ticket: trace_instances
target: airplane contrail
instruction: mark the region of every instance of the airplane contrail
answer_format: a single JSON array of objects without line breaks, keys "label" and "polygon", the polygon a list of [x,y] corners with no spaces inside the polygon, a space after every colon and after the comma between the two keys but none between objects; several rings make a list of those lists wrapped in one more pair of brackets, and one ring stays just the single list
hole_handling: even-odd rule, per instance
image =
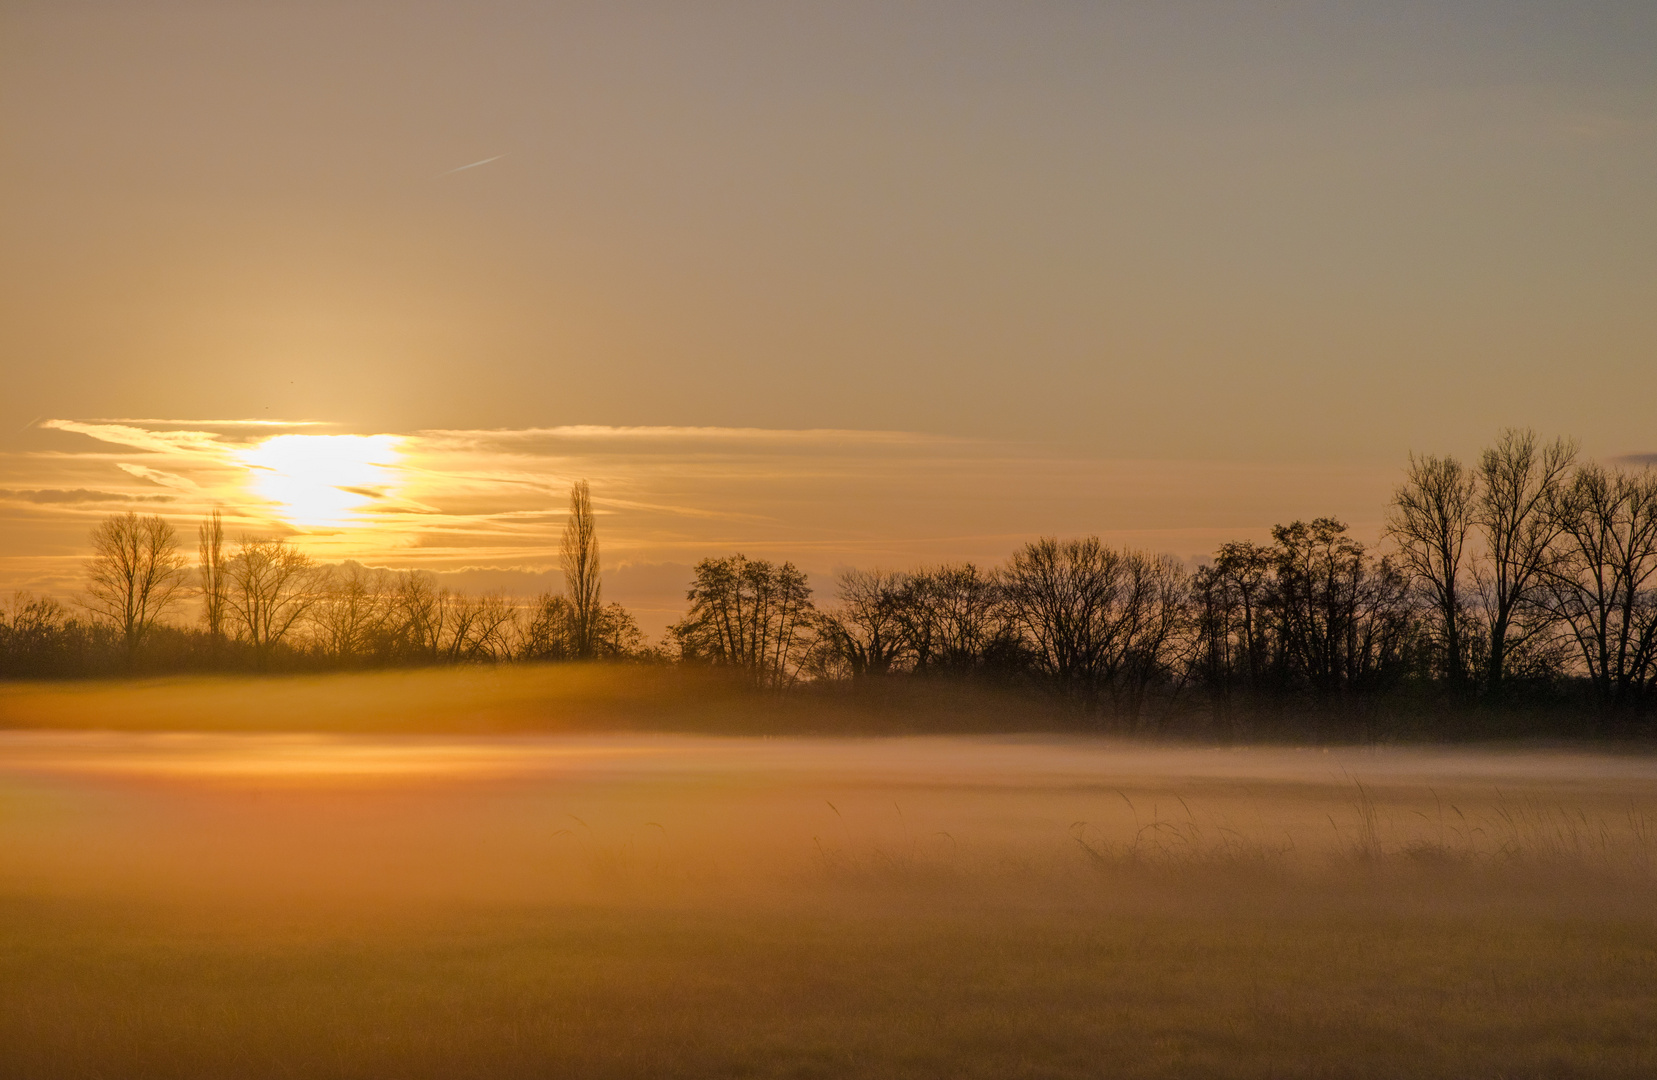
[{"label": "airplane contrail", "polygon": [[462,171],[484,165],[494,161],[499,160],[508,155],[502,154],[457,167],[438,174],[436,175],[439,177]]}]

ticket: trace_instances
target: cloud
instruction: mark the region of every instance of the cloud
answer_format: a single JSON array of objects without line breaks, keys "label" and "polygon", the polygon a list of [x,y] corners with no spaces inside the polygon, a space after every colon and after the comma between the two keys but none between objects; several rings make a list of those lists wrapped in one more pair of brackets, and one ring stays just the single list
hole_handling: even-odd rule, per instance
[{"label": "cloud", "polygon": [[1619,456],[1612,459],[1616,463],[1630,466],[1657,465],[1657,452],[1650,452],[1646,453],[1636,453]]},{"label": "cloud", "polygon": [[41,504],[70,504],[104,502],[163,503],[175,501],[171,496],[148,495],[138,496],[120,493],[82,489],[69,490],[57,489],[26,490],[0,489],[0,500]]},{"label": "cloud", "polygon": [[462,171],[468,170],[500,160],[507,155],[501,154],[450,169],[438,174],[433,178],[438,178]]},{"label": "cloud", "polygon": [[[344,455],[349,471],[328,468],[337,428],[307,431],[294,422],[86,420],[52,420],[47,426],[97,441],[40,453],[0,456],[0,494],[20,522],[6,559],[50,559],[62,543],[53,529],[100,511],[160,501],[179,522],[221,506],[232,533],[294,535],[314,557],[455,572],[487,566],[498,587],[541,588],[540,574],[556,557],[570,481],[591,479],[608,561],[686,565],[707,554],[740,550],[756,557],[795,559],[818,570],[839,565],[900,565],[964,559],[988,563],[1004,557],[1025,534],[1105,535],[1114,541],[1187,555],[1238,537],[1263,539],[1271,522],[1302,514],[1309,501],[1367,532],[1395,477],[1386,470],[1071,458],[1039,445],[896,431],[719,427],[577,425],[498,429],[435,429],[394,435],[398,453],[366,477],[360,470],[382,456]],[[150,497],[104,491],[112,463],[128,477],[168,489]],[[338,520],[296,519],[295,510],[336,507],[341,499],[355,504]],[[665,611],[683,582],[653,591]],[[295,451],[261,455],[273,437]],[[360,447],[361,436],[345,436],[339,447]],[[314,433],[316,453],[299,453]]]},{"label": "cloud", "polygon": [[[267,419],[198,419],[194,420],[155,418],[89,418],[78,422],[87,424],[106,425],[134,425],[217,429],[331,427],[339,425],[329,421],[302,421]],[[53,425],[61,422],[53,420]]]},{"label": "cloud", "polygon": [[636,443],[686,441],[712,442],[846,445],[851,444],[890,445],[938,445],[961,444],[971,441],[956,437],[901,431],[846,429],[774,429],[738,427],[565,425],[555,427],[508,429],[431,429],[418,432],[419,437],[468,442],[502,442],[548,440],[600,440]]},{"label": "cloud", "polygon": [[198,491],[200,486],[187,478],[141,465],[126,463],[117,463],[117,467],[131,475],[162,487],[183,491]]},{"label": "cloud", "polygon": [[220,443],[217,436],[209,432],[193,430],[167,431],[154,431],[129,424],[97,423],[58,419],[41,422],[40,427],[87,435],[100,441],[145,451],[170,455],[207,456],[217,460],[228,459],[230,450]]}]

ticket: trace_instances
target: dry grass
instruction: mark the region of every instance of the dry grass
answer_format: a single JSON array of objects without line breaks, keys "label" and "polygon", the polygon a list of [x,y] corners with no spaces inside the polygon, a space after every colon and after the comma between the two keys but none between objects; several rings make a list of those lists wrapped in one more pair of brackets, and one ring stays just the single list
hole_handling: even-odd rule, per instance
[{"label": "dry grass", "polygon": [[418,737],[25,732],[0,736],[0,1071],[22,1077],[1628,1077],[1657,1075],[1657,762],[1589,754],[1414,751],[1174,750],[1091,741],[1025,738],[783,739],[648,736]]}]

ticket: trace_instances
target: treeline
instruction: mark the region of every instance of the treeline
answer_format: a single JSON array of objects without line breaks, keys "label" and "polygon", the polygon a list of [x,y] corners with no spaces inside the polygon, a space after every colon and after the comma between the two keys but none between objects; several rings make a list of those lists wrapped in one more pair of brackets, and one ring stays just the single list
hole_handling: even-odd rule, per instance
[{"label": "treeline", "polygon": [[[87,592],[78,615],[54,601],[20,596],[0,620],[0,674],[18,677],[237,667],[264,669],[579,659],[634,659],[724,666],[759,690],[831,693],[911,679],[945,679],[1049,694],[1081,723],[1127,731],[1186,729],[1238,737],[1274,726],[1368,733],[1390,714],[1424,719],[1545,711],[1556,731],[1575,723],[1649,725],[1657,708],[1657,473],[1580,461],[1574,444],[1510,430],[1469,465],[1449,457],[1413,457],[1388,509],[1385,550],[1371,550],[1331,517],[1276,526],[1270,543],[1229,542],[1194,572],[1170,557],[1110,547],[1096,538],[1032,540],[997,568],[964,564],[895,572],[863,570],[842,574],[830,602],[819,607],[806,576],[794,566],[730,555],[697,564],[686,616],[651,648],[625,609],[600,602],[597,543],[586,484],[575,485],[561,553],[567,589],[525,605],[498,595],[464,596],[437,587],[428,575],[317,565],[281,540],[245,538],[227,546],[217,515],[202,523],[193,573],[162,518],[112,517],[94,533]],[[162,619],[189,595],[201,608],[194,627]]]},{"label": "treeline", "polygon": [[[467,663],[655,658],[630,614],[617,604],[602,604],[598,548],[587,484],[574,484],[562,551],[567,590],[526,603],[498,594],[469,595],[442,588],[430,574],[369,568],[358,564],[320,565],[281,538],[244,537],[229,542],[217,511],[199,525],[197,563],[191,568],[172,525],[158,516],[114,515],[93,530],[86,589],[76,612],[54,599],[18,594],[0,613],[0,678],[66,677],[185,671],[288,671]],[[194,624],[171,620],[193,604],[198,610]]]},{"label": "treeline", "polygon": [[1330,733],[1373,733],[1390,717],[1408,716],[1411,726],[1530,712],[1552,731],[1579,733],[1623,724],[1648,725],[1657,711],[1657,473],[1579,461],[1574,443],[1510,430],[1470,466],[1450,457],[1413,457],[1387,511],[1387,552],[1370,550],[1331,517],[1276,526],[1270,544],[1229,542],[1193,573],[1166,556],[1113,548],[1093,539],[1031,541],[998,568],[966,564],[895,573],[856,570],[840,577],[834,604],[819,612],[798,569],[735,556],[699,563],[688,616],[669,632],[677,656],[740,667],[759,686],[820,685],[890,677],[951,677],[1034,687],[1054,694],[1091,722],[1129,732],[1179,727],[1237,736],[1275,725]]}]

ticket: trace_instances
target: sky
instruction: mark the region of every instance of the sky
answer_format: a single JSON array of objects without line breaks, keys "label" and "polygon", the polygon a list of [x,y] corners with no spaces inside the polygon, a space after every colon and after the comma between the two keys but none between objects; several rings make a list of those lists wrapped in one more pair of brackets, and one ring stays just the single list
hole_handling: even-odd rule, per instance
[{"label": "sky", "polygon": [[35,3],[0,0],[0,586],[72,589],[89,525],[107,512],[143,508],[185,523],[217,504],[248,532],[289,534],[320,557],[429,568],[515,588],[549,580],[568,481],[591,479],[615,596],[665,606],[696,558],[740,549],[828,572],[838,566],[1001,558],[1028,535],[1092,533],[1192,559],[1231,536],[1264,539],[1273,522],[1334,513],[1373,541],[1391,485],[1410,451],[1472,455],[1506,425],[1577,436],[1597,458],[1657,453],[1657,6],[1637,2],[1151,3]]}]

